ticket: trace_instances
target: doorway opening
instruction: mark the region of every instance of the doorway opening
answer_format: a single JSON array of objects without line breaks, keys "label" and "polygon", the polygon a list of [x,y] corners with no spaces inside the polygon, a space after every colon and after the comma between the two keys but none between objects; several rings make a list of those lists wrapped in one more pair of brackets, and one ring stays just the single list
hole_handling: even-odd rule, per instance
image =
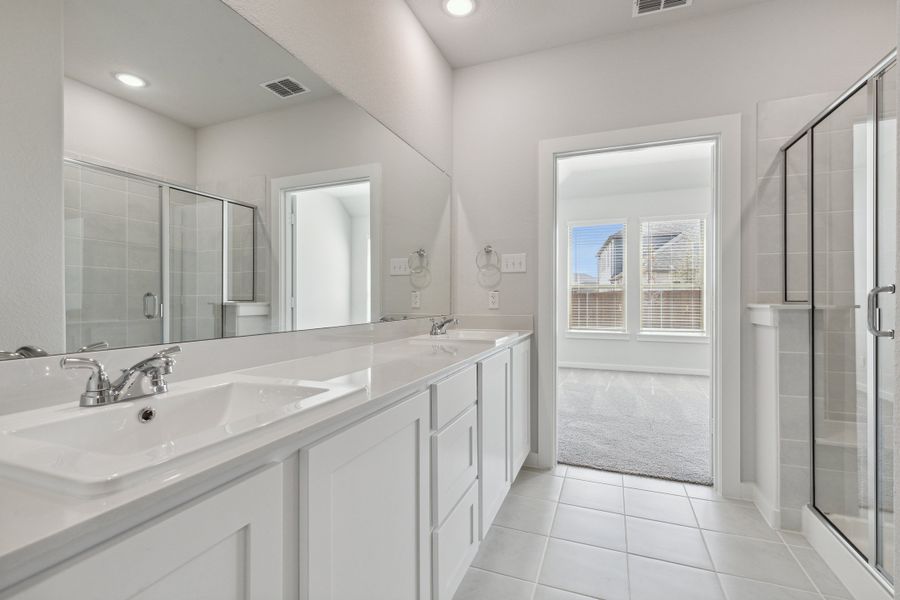
[{"label": "doorway opening", "polygon": [[556,155],[556,385],[557,458],[560,463],[706,485],[713,484],[713,409],[711,389],[714,307],[715,207],[719,176],[717,169],[718,137],[696,138]]},{"label": "doorway opening", "polygon": [[290,301],[292,329],[296,330],[347,325],[371,321],[372,310],[371,229],[371,194],[369,180],[339,182],[294,190],[285,194],[287,209],[290,213],[290,244],[291,270]]}]

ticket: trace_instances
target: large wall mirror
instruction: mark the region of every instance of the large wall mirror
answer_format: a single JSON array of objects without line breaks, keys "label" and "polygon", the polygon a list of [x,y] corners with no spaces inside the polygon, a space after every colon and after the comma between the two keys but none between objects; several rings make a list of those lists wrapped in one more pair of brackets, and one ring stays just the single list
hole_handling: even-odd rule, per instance
[{"label": "large wall mirror", "polygon": [[[0,299],[0,350],[13,357],[17,347],[32,345],[54,353],[166,343],[335,326],[445,313],[450,309],[449,177],[354,103],[340,95],[301,62],[219,0],[64,0],[63,162],[64,194],[59,200],[64,239],[28,240],[29,244],[60,244],[63,250],[57,270],[65,315],[20,312],[14,281],[2,281],[7,290]],[[24,260],[23,255],[4,253],[0,262]]]}]

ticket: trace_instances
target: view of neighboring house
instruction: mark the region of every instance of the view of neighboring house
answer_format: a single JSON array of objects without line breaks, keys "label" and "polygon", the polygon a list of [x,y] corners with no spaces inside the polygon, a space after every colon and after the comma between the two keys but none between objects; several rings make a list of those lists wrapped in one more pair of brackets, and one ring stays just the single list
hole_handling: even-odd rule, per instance
[{"label": "view of neighboring house", "polygon": [[[635,285],[640,285],[641,297],[641,330],[656,330],[702,331],[704,327],[705,221],[701,219],[645,221],[641,223],[640,240],[640,273]],[[623,224],[601,242],[596,252],[596,276],[579,270],[570,277],[570,329],[621,331],[625,329],[624,302],[626,279],[626,232]],[[610,226],[573,227],[573,236],[577,235],[576,230],[597,229]]]}]

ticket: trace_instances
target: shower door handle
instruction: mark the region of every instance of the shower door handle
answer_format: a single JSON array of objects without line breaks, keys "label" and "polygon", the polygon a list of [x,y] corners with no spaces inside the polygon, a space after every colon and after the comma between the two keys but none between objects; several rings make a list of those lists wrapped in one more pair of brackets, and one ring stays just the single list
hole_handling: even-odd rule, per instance
[{"label": "shower door handle", "polygon": [[145,319],[153,319],[159,317],[159,310],[160,306],[158,296],[148,291],[143,297],[143,311]]},{"label": "shower door handle", "polygon": [[876,286],[869,291],[867,297],[867,328],[870,334],[876,337],[881,337],[894,338],[895,330],[880,330],[880,310],[877,306],[878,295],[882,293],[887,293],[894,294],[896,290],[895,284],[884,286]]}]

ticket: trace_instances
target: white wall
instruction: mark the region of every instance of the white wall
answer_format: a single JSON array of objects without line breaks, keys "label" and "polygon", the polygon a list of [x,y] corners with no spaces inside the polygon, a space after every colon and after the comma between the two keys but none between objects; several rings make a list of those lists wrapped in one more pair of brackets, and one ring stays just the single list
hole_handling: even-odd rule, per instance
[{"label": "white wall", "polygon": [[233,8],[296,56],[334,88],[364,108],[445,171],[451,169],[452,70],[405,2],[399,0],[224,0]]},{"label": "white wall", "polygon": [[[681,341],[659,341],[640,336],[640,292],[638,284],[640,257],[640,218],[668,216],[679,217],[709,215],[712,191],[708,188],[640,193],[598,197],[567,197],[561,189],[558,201],[558,299],[557,330],[558,334],[557,361],[560,366],[655,372],[659,373],[708,374],[711,360],[709,338],[684,337]],[[626,292],[626,317],[628,333],[596,336],[586,332],[568,332],[567,297],[568,259],[568,227],[571,222],[618,219],[626,224]],[[707,235],[707,247],[711,239]]]},{"label": "white wall", "polygon": [[297,244],[296,269],[298,286],[297,295],[297,328],[304,329],[346,325],[351,323],[351,266],[352,220],[341,202],[329,194],[314,189],[296,194],[297,208]]},{"label": "white wall", "polygon": [[64,148],[67,155],[184,185],[193,186],[196,180],[196,146],[194,129],[167,117],[111,95],[67,77],[64,83]]},{"label": "white wall", "polygon": [[[538,141],[546,139],[735,113],[742,113],[743,216],[753,216],[756,179],[756,103],[761,100],[846,88],[896,44],[895,0],[776,0],[713,16],[612,38],[576,44],[458,70],[454,80],[453,172],[454,176],[454,312],[486,313],[486,291],[478,286],[472,257],[487,242],[507,252],[527,251],[530,260],[537,252]],[[731,388],[742,385],[742,472],[747,479],[753,476],[753,448],[752,364],[748,321],[742,323],[742,382],[724,382]],[[537,305],[537,276],[534,259],[527,274],[503,278],[501,314],[533,313]],[[755,297],[755,233],[752,219],[746,218],[742,235],[742,293],[744,300]]]},{"label": "white wall", "polygon": [[[62,8],[57,0],[35,0],[27,2],[4,0],[0,5],[0,112],[0,237],[3,246],[0,254],[0,351],[11,351],[22,345],[31,344],[52,349],[64,348],[64,342],[62,152]],[[23,23],[41,23],[41,28],[23,27]]]}]

